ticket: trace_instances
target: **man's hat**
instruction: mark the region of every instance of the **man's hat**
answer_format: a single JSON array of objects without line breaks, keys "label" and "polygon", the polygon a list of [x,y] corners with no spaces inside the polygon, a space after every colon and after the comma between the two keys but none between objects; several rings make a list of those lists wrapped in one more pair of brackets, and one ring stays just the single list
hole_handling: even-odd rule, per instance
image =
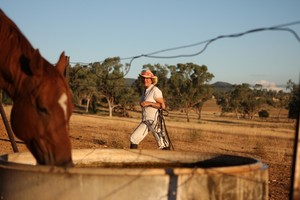
[{"label": "man's hat", "polygon": [[152,83],[153,85],[157,84],[158,80],[158,77],[157,76],[153,76],[155,75],[149,70],[143,70],[139,75],[139,76],[147,78],[151,78],[152,79]]}]

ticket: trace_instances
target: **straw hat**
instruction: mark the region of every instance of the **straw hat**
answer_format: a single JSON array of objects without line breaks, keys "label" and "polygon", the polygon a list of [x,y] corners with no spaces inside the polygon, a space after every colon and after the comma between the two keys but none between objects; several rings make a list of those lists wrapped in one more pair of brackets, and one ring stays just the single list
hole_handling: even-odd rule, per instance
[{"label": "straw hat", "polygon": [[149,70],[143,70],[139,75],[139,76],[147,78],[151,78],[152,79],[152,83],[153,85],[157,84],[158,80],[158,77],[157,76],[153,76],[155,75]]}]

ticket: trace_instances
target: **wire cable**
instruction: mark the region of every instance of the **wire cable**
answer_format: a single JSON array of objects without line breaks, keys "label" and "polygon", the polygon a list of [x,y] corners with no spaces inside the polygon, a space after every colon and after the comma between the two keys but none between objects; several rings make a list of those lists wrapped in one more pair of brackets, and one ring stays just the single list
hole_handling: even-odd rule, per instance
[{"label": "wire cable", "polygon": [[[127,60],[131,59],[128,65],[126,65],[125,72],[121,77],[116,77],[113,79],[117,79],[125,77],[129,72],[131,68],[132,62],[137,59],[143,57],[161,59],[171,59],[185,57],[192,57],[197,56],[201,54],[207,49],[210,44],[220,39],[229,38],[234,38],[243,36],[248,34],[260,32],[265,31],[283,31],[288,32],[294,36],[299,43],[300,43],[300,38],[298,34],[293,29],[289,28],[283,28],[285,27],[300,24],[300,21],[294,21],[296,22],[292,22],[274,26],[271,27],[261,28],[252,29],[247,31],[234,34],[222,35],[216,37],[211,39],[191,44],[172,48],[169,48],[149,53],[131,57],[120,58],[120,60]],[[155,56],[156,54],[160,54],[164,52],[174,51],[176,50],[194,47],[197,46],[201,46],[199,45],[204,45],[204,47],[197,52],[190,54],[182,54],[170,56]],[[90,65],[93,63],[86,63],[80,62],[81,64]],[[76,63],[74,62],[69,62],[72,63]],[[102,62],[104,61],[100,61],[100,63]]]}]

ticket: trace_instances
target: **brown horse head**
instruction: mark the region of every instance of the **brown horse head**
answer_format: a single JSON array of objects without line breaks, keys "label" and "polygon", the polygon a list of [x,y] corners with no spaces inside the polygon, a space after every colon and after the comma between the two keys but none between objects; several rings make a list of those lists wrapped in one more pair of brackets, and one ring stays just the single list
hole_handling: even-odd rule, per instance
[{"label": "brown horse head", "polygon": [[72,166],[71,145],[69,137],[69,128],[68,126],[73,107],[70,90],[65,77],[66,66],[69,65],[67,57],[62,53],[55,67],[41,56],[38,50],[34,49],[30,43],[13,21],[8,18],[0,8],[0,88],[4,90],[12,99],[14,103],[11,113],[11,123],[13,131],[17,137],[23,140],[36,159],[38,164],[47,165],[68,166]]},{"label": "brown horse head", "polygon": [[69,128],[68,126],[73,107],[69,86],[67,84],[64,76],[65,68],[69,63],[63,52],[58,62],[55,67],[51,65],[40,56],[40,55],[37,49],[31,58],[23,58],[20,60],[21,68],[24,73],[22,83],[17,90],[13,98],[14,102],[11,115],[11,123],[13,130],[17,137],[24,141],[29,149],[35,157],[38,163],[44,165],[72,166],[71,150],[71,146],[69,138]]}]

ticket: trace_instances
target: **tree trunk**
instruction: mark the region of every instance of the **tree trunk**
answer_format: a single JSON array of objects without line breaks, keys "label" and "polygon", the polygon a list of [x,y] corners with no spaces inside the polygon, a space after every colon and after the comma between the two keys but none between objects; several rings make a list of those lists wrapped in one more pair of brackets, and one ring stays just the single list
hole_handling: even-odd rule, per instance
[{"label": "tree trunk", "polygon": [[277,115],[278,122],[280,119],[280,115],[282,110],[282,106],[281,108],[280,106],[279,111]]},{"label": "tree trunk", "polygon": [[198,120],[202,119],[201,118],[201,114],[203,106],[198,106],[197,108]]},{"label": "tree trunk", "polygon": [[190,122],[189,113],[189,109],[185,109],[186,116],[187,118],[187,122]]},{"label": "tree trunk", "polygon": [[86,108],[85,112],[88,113],[89,109],[90,98],[87,98],[86,101],[87,101],[86,104]]},{"label": "tree trunk", "polygon": [[236,118],[239,119],[239,117],[237,109],[233,110],[235,111]]},{"label": "tree trunk", "polygon": [[78,98],[78,105],[81,106],[82,106],[82,103],[83,99],[82,98]]},{"label": "tree trunk", "polygon": [[109,117],[112,117],[113,106],[112,103],[108,97],[107,99],[109,112]]},{"label": "tree trunk", "polygon": [[123,117],[129,117],[129,115],[127,111],[125,106],[122,107],[123,113]]},{"label": "tree trunk", "polygon": [[112,117],[112,113],[113,109],[110,105],[109,110],[109,117]]}]

